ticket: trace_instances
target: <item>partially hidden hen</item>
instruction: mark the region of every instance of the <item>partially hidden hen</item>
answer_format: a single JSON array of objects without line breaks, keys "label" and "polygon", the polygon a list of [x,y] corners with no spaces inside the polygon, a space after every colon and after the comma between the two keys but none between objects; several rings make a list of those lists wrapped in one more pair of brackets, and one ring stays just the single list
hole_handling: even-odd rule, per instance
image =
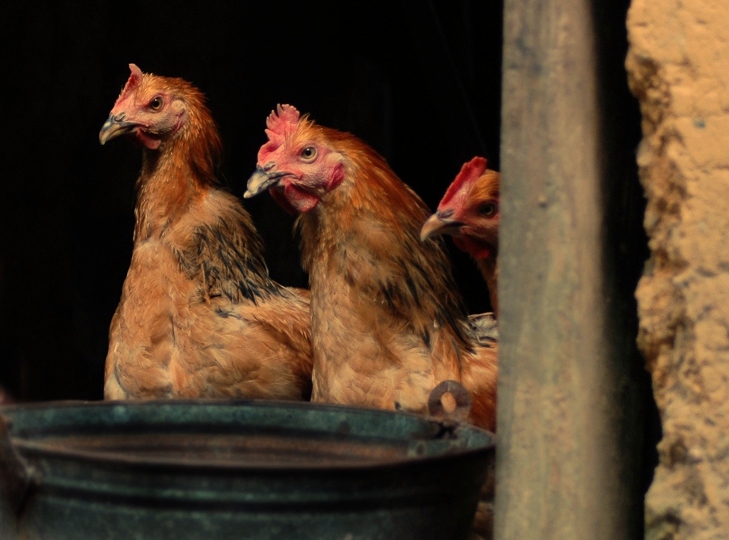
[{"label": "partially hidden hen", "polygon": [[262,243],[249,215],[238,199],[223,189],[217,173],[222,150],[220,135],[201,92],[183,79],[144,74],[135,64],[130,64],[131,74],[99,134],[101,144],[123,135],[136,141],[143,150],[142,170],[138,179],[133,252],[119,303],[110,327],[104,391],[105,399],[188,398],[250,398],[304,400],[310,397],[312,360],[308,291],[282,287],[270,278],[262,254]]},{"label": "partially hidden hen", "polygon": [[440,202],[436,212],[426,221],[421,230],[421,237],[423,241],[436,235],[443,234],[451,235],[457,247],[469,254],[476,263],[487,284],[491,303],[494,313],[498,315],[498,288],[499,204],[500,174],[487,168],[487,160],[482,157],[475,157],[468,162],[464,163],[459,173],[451,184]]},{"label": "partially hidden hen", "polygon": [[479,341],[473,334],[440,238],[420,242],[420,229],[430,212],[418,196],[398,178],[381,156],[355,136],[316,124],[289,105],[279,106],[267,119],[268,142],[259,149],[257,169],[248,182],[247,198],[267,190],[287,211],[300,214],[296,222],[300,232],[302,265],[309,274],[314,362],[312,400],[425,413],[430,392],[442,381],[455,380],[468,390],[472,405],[469,421],[487,429],[495,429],[497,345],[494,341]]},{"label": "partially hidden hen", "polygon": [[[421,240],[425,242],[432,237],[445,234],[452,236],[455,244],[475,261],[488,287],[490,299],[494,314],[488,313],[470,316],[469,320],[476,334],[482,338],[498,339],[498,329],[494,315],[498,315],[498,250],[500,173],[487,169],[487,160],[482,157],[476,157],[463,164],[461,170],[446,191],[435,213],[422,225]],[[474,522],[471,540],[488,539],[493,537],[493,508],[494,484],[488,484],[483,487]]]}]

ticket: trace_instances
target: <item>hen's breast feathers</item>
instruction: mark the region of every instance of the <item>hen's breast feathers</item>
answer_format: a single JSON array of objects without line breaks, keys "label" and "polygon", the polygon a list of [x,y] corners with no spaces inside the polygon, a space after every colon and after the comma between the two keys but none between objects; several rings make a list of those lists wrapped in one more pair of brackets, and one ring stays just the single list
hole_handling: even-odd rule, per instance
[{"label": "hen's breast feathers", "polygon": [[124,360],[107,365],[107,376],[117,373],[113,380],[107,380],[107,389],[119,385],[127,396],[166,397],[229,397],[307,399],[311,385],[311,348],[309,334],[308,292],[285,288],[270,279],[260,251],[260,240],[250,221],[233,196],[213,188],[157,238],[140,241],[135,247],[121,301],[110,332],[110,355]]}]

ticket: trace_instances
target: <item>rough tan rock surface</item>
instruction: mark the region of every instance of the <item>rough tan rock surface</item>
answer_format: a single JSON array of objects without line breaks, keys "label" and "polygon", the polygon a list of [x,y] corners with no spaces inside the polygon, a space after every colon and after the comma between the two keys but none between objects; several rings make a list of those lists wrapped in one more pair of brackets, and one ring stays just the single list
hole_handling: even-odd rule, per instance
[{"label": "rough tan rock surface", "polygon": [[648,201],[645,220],[651,254],[637,291],[640,321],[639,344],[652,374],[656,400],[661,414],[664,434],[659,446],[660,462],[646,500],[646,538],[656,540],[729,538],[729,2],[725,0],[634,0],[628,14],[629,52],[626,62],[631,89],[641,103],[644,137],[638,152],[639,173]]}]

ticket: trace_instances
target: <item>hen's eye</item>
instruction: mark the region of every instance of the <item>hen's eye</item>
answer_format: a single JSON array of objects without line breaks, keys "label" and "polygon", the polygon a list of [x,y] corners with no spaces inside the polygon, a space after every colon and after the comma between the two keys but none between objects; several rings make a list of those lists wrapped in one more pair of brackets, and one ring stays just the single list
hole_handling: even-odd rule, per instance
[{"label": "hen's eye", "polygon": [[150,101],[148,106],[151,110],[156,111],[160,110],[163,104],[163,101],[161,97],[157,96]]},{"label": "hen's eye", "polygon": [[312,161],[316,158],[317,154],[317,149],[313,146],[308,146],[303,148],[300,155],[304,161]]},{"label": "hen's eye", "polygon": [[496,204],[492,203],[485,203],[480,206],[478,211],[481,216],[486,217],[490,217],[496,214],[497,210]]}]

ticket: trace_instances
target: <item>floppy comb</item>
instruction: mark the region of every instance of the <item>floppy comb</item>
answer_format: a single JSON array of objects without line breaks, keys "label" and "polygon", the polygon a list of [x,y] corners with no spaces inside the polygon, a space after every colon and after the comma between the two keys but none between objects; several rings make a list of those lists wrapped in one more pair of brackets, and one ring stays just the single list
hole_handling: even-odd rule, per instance
[{"label": "floppy comb", "polygon": [[115,103],[115,106],[126,99],[142,84],[143,74],[139,67],[132,63],[129,66],[131,72],[129,77],[118,98]]},{"label": "floppy comb", "polygon": [[468,162],[464,163],[460,171],[447,190],[440,203],[438,208],[450,203],[457,197],[465,196],[472,185],[485,172],[487,165],[487,159],[477,156]]}]

